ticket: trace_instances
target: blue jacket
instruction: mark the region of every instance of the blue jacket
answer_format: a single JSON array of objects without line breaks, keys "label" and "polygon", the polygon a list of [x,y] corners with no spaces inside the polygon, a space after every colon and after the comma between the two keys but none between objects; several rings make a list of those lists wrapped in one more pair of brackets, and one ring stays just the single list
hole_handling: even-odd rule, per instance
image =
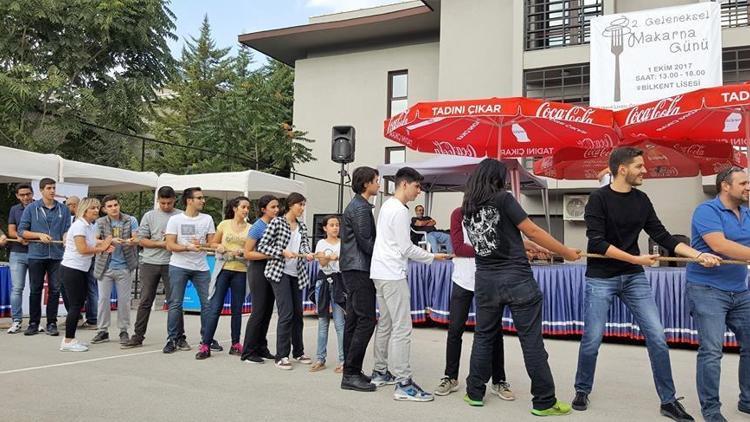
[{"label": "blue jacket", "polygon": [[[53,209],[46,208],[42,200],[36,200],[25,208],[17,228],[19,237],[22,237],[24,232],[27,231],[49,234],[53,240],[62,241],[64,235],[69,229],[71,222],[71,217],[68,208],[56,200]],[[27,259],[47,259],[62,260],[64,248],[62,244],[46,244],[38,242],[33,242],[29,244]]]}]

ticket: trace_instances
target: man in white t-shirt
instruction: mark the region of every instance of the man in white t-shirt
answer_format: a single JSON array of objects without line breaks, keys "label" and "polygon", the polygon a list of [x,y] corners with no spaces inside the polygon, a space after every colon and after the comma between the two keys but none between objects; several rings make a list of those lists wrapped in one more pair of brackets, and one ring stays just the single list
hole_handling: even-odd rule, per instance
[{"label": "man in white t-shirt", "polygon": [[425,251],[411,242],[409,228],[411,223],[407,203],[415,200],[421,190],[422,174],[409,167],[403,167],[395,174],[396,193],[381,206],[377,224],[377,233],[372,256],[370,273],[375,286],[380,315],[375,332],[374,349],[375,364],[371,381],[377,386],[395,383],[394,400],[427,401],[433,400],[433,395],[420,388],[412,379],[412,372],[409,361],[412,324],[410,302],[410,291],[407,279],[407,271],[408,259],[430,264],[434,259],[448,259],[450,255],[440,253],[432,254]]},{"label": "man in white t-shirt", "polygon": [[185,205],[185,212],[170,217],[165,231],[166,247],[172,254],[169,263],[169,275],[171,290],[168,300],[168,340],[163,350],[164,353],[172,353],[178,350],[190,350],[183,329],[183,300],[188,279],[192,282],[198,294],[201,310],[201,335],[204,328],[209,309],[209,302],[208,298],[210,279],[210,273],[206,257],[206,252],[200,248],[211,243],[216,230],[212,219],[209,215],[201,213],[206,199],[200,187],[184,189],[182,198]]}]

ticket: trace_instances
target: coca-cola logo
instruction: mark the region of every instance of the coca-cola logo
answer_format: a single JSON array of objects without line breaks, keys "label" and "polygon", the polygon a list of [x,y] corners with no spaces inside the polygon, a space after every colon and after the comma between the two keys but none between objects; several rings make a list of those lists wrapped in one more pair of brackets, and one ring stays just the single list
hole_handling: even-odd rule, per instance
[{"label": "coca-cola logo", "polygon": [[461,146],[457,146],[446,141],[433,141],[434,149],[435,154],[449,155],[462,156],[469,157],[477,157],[476,152],[472,145]]},{"label": "coca-cola logo", "polygon": [[615,146],[615,142],[609,134],[605,134],[602,138],[598,139],[586,138],[581,139],[576,142],[577,146],[589,149],[600,149],[611,148]]},{"label": "coca-cola logo", "polygon": [[698,144],[693,144],[689,146],[685,147],[676,146],[676,149],[680,150],[686,155],[694,157],[701,157],[705,156],[705,146]]},{"label": "coca-cola logo", "polygon": [[598,158],[607,157],[610,153],[612,149],[606,148],[595,148],[589,149],[584,150],[583,159],[594,159]]},{"label": "coca-cola logo", "polygon": [[546,118],[556,120],[561,120],[593,124],[593,119],[592,117],[595,110],[579,106],[574,106],[570,108],[558,108],[554,107],[548,102],[543,102],[538,108],[536,112],[536,117]]},{"label": "coca-cola logo", "polygon": [[408,124],[408,110],[407,110],[391,118],[389,121],[387,131],[389,135],[396,130]]},{"label": "coca-cola logo", "polygon": [[672,166],[656,166],[649,172],[652,176],[661,177],[676,177],[679,175],[679,171],[676,167]]},{"label": "coca-cola logo", "polygon": [[625,125],[629,125],[649,121],[655,119],[672,116],[680,113],[680,107],[676,104],[682,99],[682,95],[664,99],[659,101],[651,107],[641,108],[638,106],[633,107],[628,113],[625,123]]}]

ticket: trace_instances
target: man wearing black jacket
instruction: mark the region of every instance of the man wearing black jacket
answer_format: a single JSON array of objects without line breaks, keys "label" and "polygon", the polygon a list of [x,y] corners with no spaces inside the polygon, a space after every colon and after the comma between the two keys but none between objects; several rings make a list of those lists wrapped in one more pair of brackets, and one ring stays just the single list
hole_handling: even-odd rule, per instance
[{"label": "man wearing black jacket", "polygon": [[643,266],[654,264],[659,255],[641,255],[638,246],[639,232],[644,231],[661,246],[680,255],[698,259],[701,265],[708,267],[717,265],[721,259],[714,255],[699,252],[674,238],[661,223],[647,195],[634,188],[642,184],[643,177],[647,172],[644,166],[643,151],[632,147],[614,149],[609,158],[609,167],[613,176],[612,183],[602,187],[591,194],[585,211],[589,253],[606,255],[609,259],[590,259],[587,264],[584,309],[585,330],[580,344],[578,364],[575,382],[576,395],[572,405],[575,410],[586,411],[589,401],[588,396],[592,390],[597,357],[611,303],[617,295],[631,311],[645,339],[657,392],[661,401],[661,414],[677,421],[694,421],[676,399],[668,347],[651,286],[644,273]]},{"label": "man wearing black jacket", "polygon": [[347,295],[344,340],[344,353],[345,359],[341,389],[360,391],[375,391],[376,387],[362,372],[362,366],[367,347],[376,325],[376,294],[373,282],[370,278],[370,266],[375,240],[375,224],[372,207],[368,200],[379,191],[378,171],[369,167],[358,167],[352,174],[352,188],[356,195],[344,211],[341,223],[341,254],[339,263]]}]

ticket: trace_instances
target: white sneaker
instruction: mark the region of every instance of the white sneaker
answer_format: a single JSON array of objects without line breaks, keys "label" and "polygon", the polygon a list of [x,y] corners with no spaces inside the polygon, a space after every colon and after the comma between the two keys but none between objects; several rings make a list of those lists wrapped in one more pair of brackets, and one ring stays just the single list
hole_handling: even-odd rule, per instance
[{"label": "white sneaker", "polygon": [[285,370],[289,370],[293,369],[293,367],[288,357],[285,357],[275,362],[275,366],[280,369]]},{"label": "white sneaker", "polygon": [[60,351],[77,352],[85,352],[89,350],[88,347],[80,343],[75,339],[68,343],[67,344],[63,338],[60,348]]},{"label": "white sneaker", "polygon": [[21,331],[22,325],[21,321],[13,321],[12,325],[11,326],[8,330],[7,333],[10,334],[14,334],[20,331]]}]

